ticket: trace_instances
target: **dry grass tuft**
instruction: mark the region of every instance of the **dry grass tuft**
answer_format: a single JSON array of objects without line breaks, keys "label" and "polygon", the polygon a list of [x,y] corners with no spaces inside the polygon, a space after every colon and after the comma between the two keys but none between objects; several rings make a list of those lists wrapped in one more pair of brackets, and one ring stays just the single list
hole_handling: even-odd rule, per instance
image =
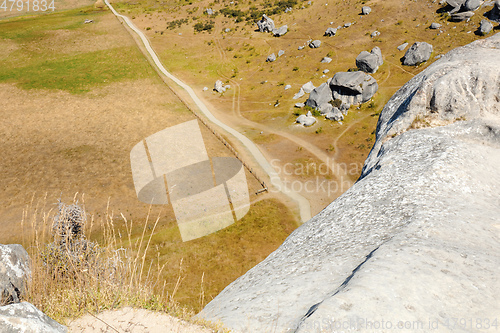
[{"label": "dry grass tuft", "polygon": [[[24,243],[32,260],[32,277],[28,287],[27,300],[51,317],[59,321],[80,316],[86,313],[96,313],[106,310],[129,306],[165,312],[188,321],[194,313],[180,306],[175,300],[175,295],[181,280],[180,275],[172,292],[165,290],[166,282],[162,280],[161,275],[165,266],[154,260],[147,262],[146,257],[151,255],[150,243],[159,219],[157,218],[152,229],[144,228],[141,237],[132,242],[132,224],[122,215],[121,219],[125,226],[125,235],[117,226],[112,215],[108,211],[99,221],[85,212],[84,197],[75,195],[74,201],[70,204],[60,202],[57,210],[47,210],[44,200],[29,205],[23,215],[23,227],[32,231],[24,233]],[[99,241],[89,239],[94,230],[99,230],[102,237]]]}]

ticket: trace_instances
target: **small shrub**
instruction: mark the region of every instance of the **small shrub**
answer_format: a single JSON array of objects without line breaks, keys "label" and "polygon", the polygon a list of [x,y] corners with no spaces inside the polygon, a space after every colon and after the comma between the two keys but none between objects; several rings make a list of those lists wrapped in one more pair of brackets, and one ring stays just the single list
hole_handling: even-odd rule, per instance
[{"label": "small shrub", "polygon": [[300,68],[296,66],[294,67],[293,67],[292,71],[298,71],[299,69]]},{"label": "small shrub", "polygon": [[322,131],[322,127],[320,127],[314,132],[317,134],[318,134],[322,133],[323,129]]}]

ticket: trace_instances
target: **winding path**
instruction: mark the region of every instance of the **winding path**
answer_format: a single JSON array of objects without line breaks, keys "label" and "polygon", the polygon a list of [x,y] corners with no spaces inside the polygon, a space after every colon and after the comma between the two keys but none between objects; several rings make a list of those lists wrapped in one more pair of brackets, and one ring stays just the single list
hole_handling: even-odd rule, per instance
[{"label": "winding path", "polygon": [[138,35],[155,64],[162,73],[185,90],[202,113],[213,123],[231,134],[243,144],[253,156],[257,162],[269,177],[272,185],[281,192],[289,197],[297,203],[299,208],[301,221],[305,222],[311,218],[311,210],[309,201],[301,195],[289,189],[282,181],[277,173],[258,148],[251,140],[231,127],[223,123],[214,116],[206,106],[198,97],[192,88],[168,72],[164,67],[146,37],[132,22],[129,18],[118,13],[108,1],[109,0],[103,0],[116,17],[120,18]]}]

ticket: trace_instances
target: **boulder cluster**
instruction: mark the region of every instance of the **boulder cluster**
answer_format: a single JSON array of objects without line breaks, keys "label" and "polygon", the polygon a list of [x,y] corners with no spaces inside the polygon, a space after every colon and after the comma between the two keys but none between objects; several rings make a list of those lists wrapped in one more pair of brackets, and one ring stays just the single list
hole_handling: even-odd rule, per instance
[{"label": "boulder cluster", "polygon": [[280,37],[284,35],[288,32],[288,26],[284,25],[278,28],[276,28],[273,20],[266,15],[264,13],[261,19],[261,20],[257,21],[258,30],[261,32],[268,32],[272,33],[275,37]]}]

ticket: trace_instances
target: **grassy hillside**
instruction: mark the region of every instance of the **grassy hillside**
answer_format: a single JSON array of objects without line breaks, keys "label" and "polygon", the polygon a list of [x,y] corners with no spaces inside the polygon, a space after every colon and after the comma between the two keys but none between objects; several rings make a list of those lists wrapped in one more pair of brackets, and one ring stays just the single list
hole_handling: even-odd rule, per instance
[{"label": "grassy hillside", "polygon": [[[84,202],[89,216],[88,236],[101,244],[110,243],[104,230],[111,224],[117,235],[111,246],[135,249],[144,231],[151,240],[145,257],[144,274],[155,258],[160,260],[155,265],[166,267],[160,275],[161,285],[154,291],[168,296],[167,300],[180,303],[182,307],[197,310],[229,284],[272,252],[297,226],[296,215],[275,196],[253,194],[261,186],[251,175],[247,175],[251,196],[252,206],[247,216],[236,224],[218,233],[186,243],[182,242],[171,206],[148,206],[137,200],[132,177],[129,155],[133,146],[148,136],[170,126],[196,118],[162,81],[136,46],[133,39],[109,11],[98,11],[88,7],[46,15],[16,17],[0,21],[0,52],[3,62],[0,72],[0,139],[2,150],[0,189],[0,211],[2,227],[1,243],[22,243],[35,257],[43,242],[49,242],[51,237],[32,239],[34,230],[50,231],[57,201],[72,202],[76,192],[80,203]],[[126,304],[153,306],[128,299],[113,300],[113,295],[92,294],[93,289],[71,291],[75,286],[47,278],[51,281],[40,279],[31,297],[34,303],[53,317],[59,318]],[[200,125],[209,156],[232,156],[231,152],[208,130]],[[124,217],[131,227],[130,239],[126,239],[127,232]],[[159,216],[157,227],[153,229],[154,217]],[[78,301],[83,297],[79,292],[85,292],[85,302]],[[89,18],[95,22],[90,24],[82,23]],[[170,303],[159,303],[158,308]]]}]

